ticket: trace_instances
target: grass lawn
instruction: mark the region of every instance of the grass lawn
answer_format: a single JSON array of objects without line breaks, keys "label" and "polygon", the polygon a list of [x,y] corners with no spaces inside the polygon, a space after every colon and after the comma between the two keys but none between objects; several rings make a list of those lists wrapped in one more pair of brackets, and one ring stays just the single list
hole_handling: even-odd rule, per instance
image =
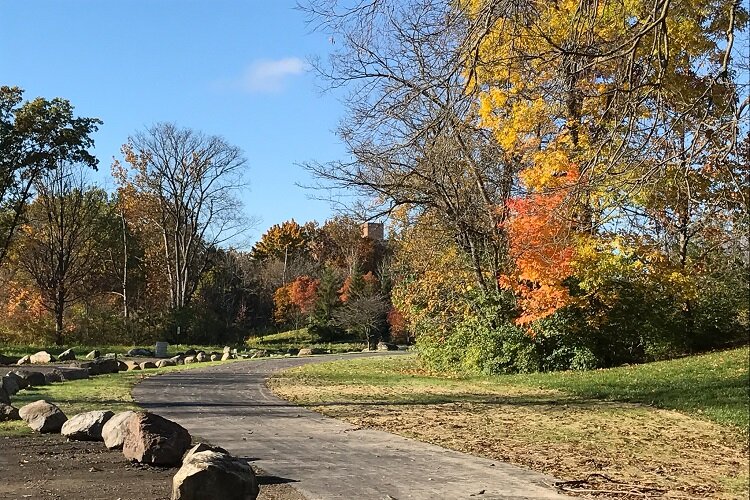
[{"label": "grass lawn", "polygon": [[[131,391],[134,385],[146,377],[176,371],[205,367],[232,362],[228,361],[222,362],[218,361],[187,365],[181,365],[154,370],[142,371],[130,371],[113,374],[101,375],[88,379],[58,383],[23,390],[11,397],[13,406],[19,408],[28,403],[43,399],[56,404],[69,417],[81,412],[106,409],[116,412],[120,411],[140,409],[132,399]],[[11,422],[0,422],[0,436],[27,435],[32,433],[31,429],[21,420]]]},{"label": "grass lawn", "polygon": [[[506,461],[554,475],[563,480],[582,479],[596,472],[619,482],[662,489],[666,497],[748,498],[748,348],[744,348],[664,362],[594,371],[484,377],[449,377],[425,373],[414,356],[350,360],[309,365],[284,372],[271,379],[270,386],[281,396],[357,425],[382,429],[454,449]],[[599,489],[633,488],[605,483]]]},{"label": "grass lawn", "polygon": [[356,351],[361,351],[365,346],[364,342],[340,341],[326,342],[314,335],[306,328],[299,329],[273,334],[254,337],[249,338],[246,343],[247,347],[251,349],[263,349],[273,353],[286,353],[288,349],[298,349],[311,347],[318,348],[328,351],[334,354]]}]

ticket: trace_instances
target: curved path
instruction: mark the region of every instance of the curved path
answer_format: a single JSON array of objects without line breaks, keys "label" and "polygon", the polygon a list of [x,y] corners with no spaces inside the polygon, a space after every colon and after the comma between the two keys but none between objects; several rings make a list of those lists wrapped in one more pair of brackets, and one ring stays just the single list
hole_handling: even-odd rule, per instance
[{"label": "curved path", "polygon": [[253,360],[150,377],[135,387],[132,395],[141,406],[180,423],[196,437],[223,447],[234,454],[248,459],[281,482],[293,482],[294,487],[310,500],[326,499],[408,499],[431,500],[435,499],[570,498],[557,494],[551,486],[553,478],[504,463],[476,457],[379,431],[358,428],[281,400],[266,387],[265,380],[274,371],[312,362],[353,357],[352,355],[305,358],[281,358]]}]

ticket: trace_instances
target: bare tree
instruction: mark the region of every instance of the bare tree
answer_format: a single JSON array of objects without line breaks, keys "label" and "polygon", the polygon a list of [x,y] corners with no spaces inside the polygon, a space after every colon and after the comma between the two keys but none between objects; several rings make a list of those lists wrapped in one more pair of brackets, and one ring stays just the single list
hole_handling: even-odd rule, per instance
[{"label": "bare tree", "polygon": [[98,220],[106,203],[105,191],[86,187],[80,165],[61,164],[54,170],[45,172],[36,183],[37,196],[28,212],[28,222],[24,228],[18,252],[20,267],[27,272],[40,291],[46,308],[55,314],[55,340],[58,345],[63,341],[65,313],[69,306],[89,296],[100,266],[101,249],[98,239],[100,226]]},{"label": "bare tree", "polygon": [[223,138],[166,123],[161,123],[132,136],[123,148],[126,158],[136,172],[133,182],[135,188],[155,201],[155,213],[148,214],[149,222],[157,227],[161,235],[165,269],[170,289],[171,308],[179,309],[190,303],[201,277],[208,268],[211,256],[220,245],[239,235],[248,228],[249,220],[243,216],[236,192],[240,187],[246,161],[240,149],[227,143]]}]

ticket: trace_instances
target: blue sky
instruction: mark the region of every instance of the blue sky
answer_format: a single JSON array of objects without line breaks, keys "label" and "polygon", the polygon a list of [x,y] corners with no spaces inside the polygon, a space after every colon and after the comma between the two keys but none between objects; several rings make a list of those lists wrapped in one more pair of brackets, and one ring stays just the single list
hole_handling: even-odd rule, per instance
[{"label": "blue sky", "polygon": [[332,47],[325,34],[311,33],[303,14],[294,9],[294,0],[118,0],[0,0],[0,84],[23,87],[27,100],[37,96],[66,98],[75,106],[77,115],[101,118],[104,123],[94,137],[101,170],[92,179],[110,189],[109,166],[130,133],[159,121],[168,121],[225,137],[229,142],[242,148],[248,159],[249,189],[242,194],[247,214],[262,219],[250,236],[258,237],[268,226],[290,218],[300,221],[315,219],[321,221],[333,214],[327,203],[308,199],[310,194],[294,184],[310,182],[305,172],[294,164],[309,160],[325,161],[344,157],[345,151],[333,131],[344,110],[334,95],[320,92],[320,82],[306,70],[306,60],[312,56],[325,57]]}]

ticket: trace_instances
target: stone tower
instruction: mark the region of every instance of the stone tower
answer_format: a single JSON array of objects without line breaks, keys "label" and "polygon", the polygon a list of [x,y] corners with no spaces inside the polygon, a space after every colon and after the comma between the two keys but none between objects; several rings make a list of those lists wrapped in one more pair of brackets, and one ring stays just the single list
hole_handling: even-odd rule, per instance
[{"label": "stone tower", "polygon": [[370,222],[362,224],[362,237],[368,237],[376,241],[380,241],[384,240],[384,223],[375,223]]}]

